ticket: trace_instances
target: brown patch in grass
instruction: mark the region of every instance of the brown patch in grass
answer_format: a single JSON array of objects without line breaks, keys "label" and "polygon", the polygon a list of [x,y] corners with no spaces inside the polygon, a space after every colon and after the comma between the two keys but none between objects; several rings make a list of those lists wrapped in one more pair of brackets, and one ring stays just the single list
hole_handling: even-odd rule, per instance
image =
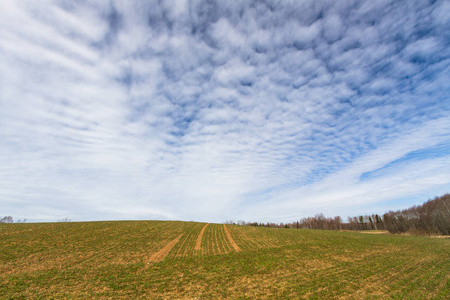
[{"label": "brown patch in grass", "polygon": [[429,237],[434,238],[439,238],[446,239],[450,239],[450,236],[448,235],[432,235]]},{"label": "brown patch in grass", "polygon": [[358,233],[371,234],[391,234],[386,230],[341,230],[339,231],[346,232]]},{"label": "brown patch in grass", "polygon": [[164,247],[160,250],[152,255],[149,260],[151,262],[159,262],[163,260],[168,255],[170,251],[176,244],[183,234],[182,234],[170,242]]},{"label": "brown patch in grass", "polygon": [[185,257],[193,255],[194,251],[195,243],[195,241],[198,236],[198,227],[203,224],[197,224],[187,232],[185,234],[181,239],[180,241],[174,248],[169,255],[169,256],[173,258],[178,257]]},{"label": "brown patch in grass", "polygon": [[231,235],[226,227],[225,223],[223,226],[224,226],[224,230],[227,237],[231,245],[235,250],[237,252],[241,251],[241,250],[237,244],[235,242],[231,236]]},{"label": "brown patch in grass", "polygon": [[196,244],[194,250],[200,250],[201,248],[201,244],[203,235],[206,228],[209,224],[206,224],[202,229],[197,239]]}]

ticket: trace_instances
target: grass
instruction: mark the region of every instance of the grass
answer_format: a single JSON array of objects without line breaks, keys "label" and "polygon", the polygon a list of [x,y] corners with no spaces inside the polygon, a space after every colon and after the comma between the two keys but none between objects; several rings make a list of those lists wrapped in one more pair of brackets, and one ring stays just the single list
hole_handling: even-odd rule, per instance
[{"label": "grass", "polygon": [[[193,222],[129,221],[121,222],[46,223],[38,224],[0,224],[0,299],[77,298],[150,298],[154,299],[183,298],[213,299],[222,298],[244,299],[267,298],[286,299],[290,298],[401,299],[448,299],[450,295],[450,239],[379,234],[373,235],[360,233],[308,230],[258,228],[226,225],[230,235],[239,248],[234,249],[221,224],[209,224],[204,230],[200,250],[194,249],[198,236],[206,224]],[[162,261],[154,262],[149,258],[166,248]]]}]

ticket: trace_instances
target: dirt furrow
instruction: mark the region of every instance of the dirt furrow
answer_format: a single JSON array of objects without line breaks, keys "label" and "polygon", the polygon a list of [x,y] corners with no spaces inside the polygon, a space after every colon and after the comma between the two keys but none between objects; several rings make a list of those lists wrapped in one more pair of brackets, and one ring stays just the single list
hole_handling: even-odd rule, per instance
[{"label": "dirt furrow", "polygon": [[221,230],[220,231],[220,238],[221,244],[223,251],[223,253],[229,253],[231,250],[231,245],[230,245],[228,240],[223,229]]},{"label": "dirt furrow", "polygon": [[174,248],[172,252],[171,250],[170,257],[180,257],[187,256],[187,252],[188,245],[191,241],[191,239],[195,231],[198,226],[198,224],[197,224],[187,233],[184,234],[183,239],[182,237],[180,241]]},{"label": "dirt furrow", "polygon": [[224,226],[224,230],[227,237],[230,243],[235,250],[237,252],[241,251],[241,250],[237,244],[235,242],[231,236],[231,235],[226,227],[225,223],[223,226]]},{"label": "dirt furrow", "polygon": [[200,250],[201,248],[201,244],[203,235],[206,228],[209,224],[206,224],[202,229],[197,239],[196,244],[194,250]]},{"label": "dirt furrow", "polygon": [[149,262],[159,262],[163,260],[168,255],[170,251],[176,244],[182,236],[184,234],[182,234],[170,242],[164,247],[160,250],[152,255],[149,259]]}]

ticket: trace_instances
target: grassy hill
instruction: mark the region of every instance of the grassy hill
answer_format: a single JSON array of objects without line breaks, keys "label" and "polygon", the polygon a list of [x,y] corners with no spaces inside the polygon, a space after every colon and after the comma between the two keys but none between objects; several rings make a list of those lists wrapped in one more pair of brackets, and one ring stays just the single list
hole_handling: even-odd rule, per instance
[{"label": "grassy hill", "polygon": [[188,222],[139,221],[115,222],[47,223],[33,224],[0,224],[0,299],[68,298],[215,298],[339,298],[381,298],[448,299],[450,295],[450,239],[444,239],[383,234],[373,235],[360,233],[311,230],[276,229]]}]

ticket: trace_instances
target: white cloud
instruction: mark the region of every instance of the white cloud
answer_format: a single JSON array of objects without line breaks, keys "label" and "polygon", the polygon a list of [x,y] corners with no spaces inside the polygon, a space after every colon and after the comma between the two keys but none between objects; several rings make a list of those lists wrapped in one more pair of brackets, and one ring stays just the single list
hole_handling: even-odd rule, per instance
[{"label": "white cloud", "polygon": [[134,4],[125,2],[100,4],[90,1],[76,4],[47,2],[39,5],[21,2],[1,3],[0,20],[0,210],[17,218],[52,221],[68,216],[74,220],[148,218],[214,221],[243,218],[249,220],[284,221],[322,211],[349,215],[348,209],[373,210],[385,201],[408,197],[433,194],[448,187],[448,154],[426,156],[419,160],[408,160],[408,153],[448,144],[450,128],[446,120],[449,60],[442,29],[446,23],[441,14],[437,21],[419,21],[415,16],[424,7],[416,3],[388,8],[390,2],[339,3],[293,2],[267,5],[242,2],[210,3],[179,1]]},{"label": "white cloud", "polygon": [[325,38],[330,42],[334,42],[341,38],[344,32],[344,27],[342,23],[341,18],[337,15],[332,15],[327,17],[326,17],[323,24],[323,33]]}]

